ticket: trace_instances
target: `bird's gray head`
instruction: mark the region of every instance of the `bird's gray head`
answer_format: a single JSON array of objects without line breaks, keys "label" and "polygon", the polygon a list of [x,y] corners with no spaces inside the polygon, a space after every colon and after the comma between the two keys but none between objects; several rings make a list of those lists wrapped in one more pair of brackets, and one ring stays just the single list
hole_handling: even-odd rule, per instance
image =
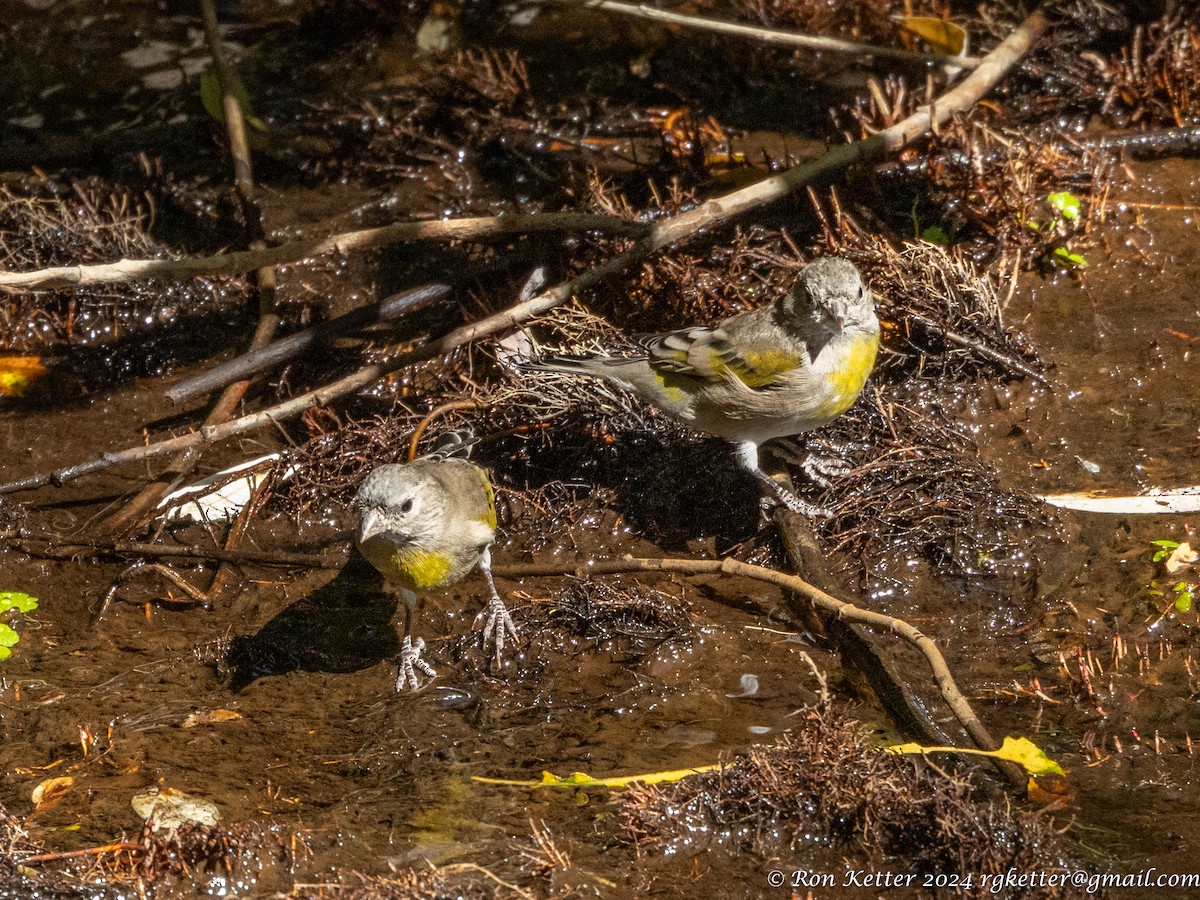
[{"label": "bird's gray head", "polygon": [[781,312],[785,322],[820,324],[833,331],[854,327],[877,327],[873,298],[854,264],[843,258],[830,256],[816,259],[802,270],[790,294],[781,301]]},{"label": "bird's gray head", "polygon": [[364,480],[357,493],[355,503],[361,514],[357,540],[360,545],[374,537],[384,538],[399,546],[411,544],[421,545],[429,538],[435,536],[445,505],[444,491],[441,484],[428,473],[403,464],[387,464],[372,470]]}]

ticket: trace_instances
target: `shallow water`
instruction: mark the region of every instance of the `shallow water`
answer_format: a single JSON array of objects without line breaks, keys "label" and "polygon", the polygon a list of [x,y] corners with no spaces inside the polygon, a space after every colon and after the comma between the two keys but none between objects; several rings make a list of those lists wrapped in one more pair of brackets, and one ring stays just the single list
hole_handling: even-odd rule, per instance
[{"label": "shallow water", "polygon": [[[537,780],[543,770],[615,775],[708,764],[785,731],[819,688],[802,653],[835,674],[837,660],[794,634],[778,591],[735,578],[607,578],[621,592],[656,591],[685,621],[621,621],[608,632],[582,632],[576,615],[551,605],[563,578],[497,579],[527,638],[495,672],[468,637],[483,587],[477,576],[424,603],[418,627],[440,676],[416,697],[394,693],[397,604],[347,548],[348,512],[331,505],[298,524],[276,514],[253,528],[249,544],[265,551],[339,547],[338,567],[313,571],[246,567],[239,587],[214,600],[212,609],[159,602],[182,594],[151,574],[132,578],[97,623],[92,618],[122,565],[43,560],[9,549],[0,556],[1,588],[32,592],[41,606],[21,623],[18,652],[0,665],[0,802],[52,851],[102,845],[141,828],[129,800],[148,785],[168,786],[214,800],[225,822],[261,823],[283,850],[239,866],[232,887],[216,876],[210,891],[257,895],[333,880],[352,870],[378,874],[403,866],[466,860],[515,878],[533,822],[543,822],[572,850],[577,868],[648,896],[751,896],[776,862],[725,852],[642,856],[604,845],[612,809],[603,791],[553,793],[473,783],[471,775]],[[940,579],[901,554],[872,564],[870,577],[845,560],[847,597],[863,582],[869,603],[910,620],[940,643],[956,675],[995,734],[1029,735],[1068,769],[1077,797],[1070,837],[1118,870],[1190,871],[1196,857],[1195,763],[1186,743],[1196,728],[1194,656],[1196,613],[1160,616],[1170,599],[1151,595],[1153,539],[1186,540],[1188,517],[1132,517],[1060,512],[1053,539],[1031,538],[1028,563],[1004,578]],[[1200,277],[1195,211],[1200,166],[1190,160],[1134,165],[1135,183],[1112,202],[1115,216],[1080,278],[1023,276],[1005,310],[1008,324],[1027,333],[1049,364],[1049,391],[1026,382],[971,386],[952,409],[1011,488],[1039,493],[1103,487],[1118,491],[1200,484],[1200,415],[1193,352],[1200,327],[1194,288]],[[84,398],[0,410],[0,455],[6,480],[140,441],[143,427],[177,414],[162,394],[164,378],[123,379]],[[145,476],[132,469],[18,495],[35,527],[88,534],[90,521]],[[640,538],[610,513],[599,512],[556,538],[586,558],[675,555]],[[285,222],[316,219],[358,204],[368,192],[352,182],[321,197],[301,185],[275,192],[268,213]],[[303,297],[330,291],[334,308],[375,287],[353,264],[346,269],[288,272],[289,288]],[[943,725],[947,723],[915,655],[881,637],[878,643]],[[493,553],[498,566],[556,558],[525,533],[519,517]],[[95,79],[113,91],[151,58],[115,53]],[[282,443],[270,433],[239,441],[204,460],[213,468]],[[33,786],[68,772],[76,781],[57,804],[33,813]],[[814,839],[805,848],[803,866],[840,872],[844,852]],[[829,689],[862,701],[861,718],[885,732],[882,713],[836,673]],[[168,88],[163,77],[114,94],[82,92],[99,105]],[[5,115],[32,128],[35,96],[20,96]],[[26,81],[64,97],[83,89],[24,72]],[[214,724],[192,724],[189,715],[218,709],[237,714]],[[1093,655],[1090,695],[1081,682],[1078,650]],[[687,544],[693,554],[716,554],[712,538]],[[172,383],[198,371],[183,365],[170,373]],[[177,566],[203,587],[210,575]],[[1033,677],[1051,700],[1031,696]],[[157,18],[144,27],[185,28]],[[200,541],[196,528],[177,539]]]}]

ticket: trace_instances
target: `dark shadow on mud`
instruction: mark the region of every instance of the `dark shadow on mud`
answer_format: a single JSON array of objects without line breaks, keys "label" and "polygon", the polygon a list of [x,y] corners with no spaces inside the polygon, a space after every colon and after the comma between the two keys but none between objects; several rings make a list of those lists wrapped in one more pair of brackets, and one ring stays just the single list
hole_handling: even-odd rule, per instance
[{"label": "dark shadow on mud", "polygon": [[617,506],[631,525],[669,549],[681,548],[691,539],[714,536],[721,552],[753,538],[757,533],[760,519],[759,504],[760,490],[754,478],[735,464],[729,443],[719,439],[695,439],[663,445],[653,436],[631,435],[622,441],[624,462],[629,471],[627,477],[614,485],[618,495]]},{"label": "dark shadow on mud", "polygon": [[380,579],[363,560],[355,558],[330,582],[310,595],[285,608],[254,634],[234,638],[225,656],[224,667],[232,690],[239,691],[260,677],[281,675],[294,671],[346,673],[371,667],[399,653],[399,643],[392,620],[397,608],[397,598],[381,590]]}]

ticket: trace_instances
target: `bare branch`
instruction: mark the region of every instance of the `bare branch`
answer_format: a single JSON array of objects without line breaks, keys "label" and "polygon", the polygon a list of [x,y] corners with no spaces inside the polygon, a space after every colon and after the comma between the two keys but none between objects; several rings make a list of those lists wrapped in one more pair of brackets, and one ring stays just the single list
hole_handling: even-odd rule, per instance
[{"label": "bare branch", "polygon": [[562,563],[493,567],[493,575],[510,578],[570,574],[580,577],[631,572],[672,572],[691,575],[720,573],[747,577],[801,594],[820,609],[845,621],[858,623],[890,631],[916,647],[926,659],[942,697],[976,744],[982,749],[996,749],[996,745],[959,689],[945,660],[934,642],[915,627],[901,619],[858,607],[835,598],[800,577],[731,559],[705,560],[624,557],[616,560],[599,560],[578,564]]},{"label": "bare branch", "polygon": [[515,234],[563,231],[591,231],[642,238],[647,232],[647,226],[616,217],[563,212],[542,214],[518,214],[419,222],[402,222],[376,228],[347,232],[327,237],[305,239],[263,249],[176,260],[124,260],[105,264],[57,267],[27,273],[0,272],[0,290],[37,290],[93,284],[116,283],[145,278],[177,279],[186,277],[241,274],[258,268],[286,264],[329,253],[346,253],[406,241],[435,240],[475,240]]},{"label": "bare branch", "polygon": [[976,68],[982,61],[977,57],[919,53],[897,48],[864,44],[825,36],[804,34],[676,13],[643,4],[634,4],[609,0],[558,0],[569,5],[598,9],[626,16],[678,25],[699,30],[745,38],[769,45],[801,48],[809,50],[897,59],[913,62],[946,64],[964,68]]}]

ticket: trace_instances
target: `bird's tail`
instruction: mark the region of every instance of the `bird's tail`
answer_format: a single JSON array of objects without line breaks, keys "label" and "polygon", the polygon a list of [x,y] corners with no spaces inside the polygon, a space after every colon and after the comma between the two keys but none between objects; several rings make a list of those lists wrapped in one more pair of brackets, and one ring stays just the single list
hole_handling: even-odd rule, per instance
[{"label": "bird's tail", "polygon": [[607,378],[621,379],[621,366],[643,361],[636,357],[625,358],[611,357],[576,357],[561,355],[552,355],[533,359],[524,359],[516,363],[518,370],[528,372],[549,372]]}]

